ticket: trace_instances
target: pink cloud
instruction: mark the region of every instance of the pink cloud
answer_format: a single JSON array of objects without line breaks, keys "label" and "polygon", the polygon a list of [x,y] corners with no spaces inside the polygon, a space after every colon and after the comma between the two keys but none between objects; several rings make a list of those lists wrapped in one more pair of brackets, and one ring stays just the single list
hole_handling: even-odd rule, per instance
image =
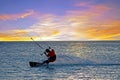
[{"label": "pink cloud", "polygon": [[79,16],[86,18],[87,20],[96,19],[104,18],[106,16],[111,12],[109,11],[113,9],[112,8],[108,6],[104,5],[100,5],[99,3],[99,5],[95,5],[94,3],[94,5],[89,3],[90,2],[84,2],[80,3],[77,3],[76,6],[82,7],[80,6],[85,7],[87,8],[83,10],[68,10],[67,13],[70,17],[71,15],[74,16],[78,16],[81,17]]},{"label": "pink cloud", "polygon": [[20,19],[25,18],[32,15],[36,13],[35,11],[31,10],[28,11],[23,13],[15,14],[4,14],[0,15],[0,20],[16,20],[22,18]]}]

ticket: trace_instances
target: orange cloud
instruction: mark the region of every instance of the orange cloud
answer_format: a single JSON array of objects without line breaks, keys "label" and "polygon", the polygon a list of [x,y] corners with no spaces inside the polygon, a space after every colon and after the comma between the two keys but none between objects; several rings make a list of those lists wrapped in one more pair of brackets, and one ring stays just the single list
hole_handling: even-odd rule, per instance
[{"label": "orange cloud", "polygon": [[[111,7],[104,4],[94,4],[90,2],[81,2],[74,5],[81,8],[79,9],[81,10],[69,10],[67,11],[68,15],[73,15],[75,18],[75,16],[79,16],[81,20],[81,17],[83,17],[82,20],[83,18],[89,21],[91,21],[92,19],[92,21],[96,19],[100,19],[102,16],[102,19],[107,16],[108,16],[108,14],[114,9],[112,8]],[[86,9],[81,9],[84,7]]]},{"label": "orange cloud", "polygon": [[105,10],[103,11],[108,10],[111,8],[109,7],[104,4],[94,4],[90,2],[81,2],[76,4],[75,5],[75,6],[80,7],[87,7],[87,10],[91,9],[100,10]]},{"label": "orange cloud", "polygon": [[91,5],[87,3],[81,3],[79,4],[86,7],[86,6],[89,8],[82,10],[70,10],[66,12],[70,15],[72,15],[77,16],[75,15],[80,16],[86,17],[85,16],[89,19],[92,18],[97,18],[105,15],[113,8],[108,7],[110,6],[100,5]]},{"label": "orange cloud", "polygon": [[0,20],[14,20],[22,18],[25,18],[31,15],[35,14],[36,13],[32,10],[29,11],[24,13],[16,14],[4,14],[0,15]]},{"label": "orange cloud", "polygon": [[30,41],[32,40],[28,37],[2,37],[1,39],[0,37],[0,41]]},{"label": "orange cloud", "polygon": [[28,33],[24,30],[19,31],[21,30],[9,30],[11,31],[1,32],[0,35],[0,41],[28,41],[29,40],[30,42],[30,37],[26,35]]},{"label": "orange cloud", "polygon": [[95,25],[91,27],[85,27],[87,26],[80,28],[81,27],[77,28],[76,29],[77,37],[81,37],[82,36],[78,34],[81,32],[85,35],[83,36],[86,36],[88,40],[117,40],[117,36],[118,38],[120,35],[120,29],[119,24],[120,26],[120,21],[118,21],[112,22],[114,21],[107,23],[107,25],[103,25],[99,26]]}]

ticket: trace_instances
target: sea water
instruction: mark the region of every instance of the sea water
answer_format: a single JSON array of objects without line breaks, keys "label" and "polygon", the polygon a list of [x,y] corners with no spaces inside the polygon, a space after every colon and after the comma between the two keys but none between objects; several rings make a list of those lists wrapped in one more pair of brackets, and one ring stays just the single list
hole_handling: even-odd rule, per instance
[{"label": "sea water", "polygon": [[[40,44],[42,48],[38,47],[35,42],[0,42],[0,80],[120,80],[120,41],[60,41],[50,41],[46,42],[36,42]],[[49,47],[55,49],[57,55],[57,59],[56,62],[52,63],[49,64],[49,67],[45,66],[35,67],[30,67],[29,65],[29,61],[41,62],[47,59],[45,55],[41,55],[39,54],[43,54],[44,50]]]}]

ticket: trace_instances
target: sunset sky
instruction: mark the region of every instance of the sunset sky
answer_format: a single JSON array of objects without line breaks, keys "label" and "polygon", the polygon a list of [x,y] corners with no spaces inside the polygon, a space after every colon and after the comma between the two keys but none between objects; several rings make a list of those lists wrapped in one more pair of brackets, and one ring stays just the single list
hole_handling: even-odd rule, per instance
[{"label": "sunset sky", "polygon": [[101,40],[120,40],[120,0],[0,0],[0,41],[31,41],[30,37],[31,37],[36,41],[69,41],[74,40],[72,41]]}]

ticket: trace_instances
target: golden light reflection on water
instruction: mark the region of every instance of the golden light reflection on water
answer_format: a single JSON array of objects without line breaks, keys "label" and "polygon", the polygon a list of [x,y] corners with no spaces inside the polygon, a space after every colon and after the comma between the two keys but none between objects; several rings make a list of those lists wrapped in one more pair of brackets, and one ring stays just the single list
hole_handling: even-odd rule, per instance
[{"label": "golden light reflection on water", "polygon": [[86,42],[73,42],[75,43],[71,43],[69,47],[68,45],[68,48],[71,53],[72,54],[78,57],[83,58],[87,58],[87,56],[86,52],[89,53],[87,52],[91,52],[90,49],[86,44]]}]

